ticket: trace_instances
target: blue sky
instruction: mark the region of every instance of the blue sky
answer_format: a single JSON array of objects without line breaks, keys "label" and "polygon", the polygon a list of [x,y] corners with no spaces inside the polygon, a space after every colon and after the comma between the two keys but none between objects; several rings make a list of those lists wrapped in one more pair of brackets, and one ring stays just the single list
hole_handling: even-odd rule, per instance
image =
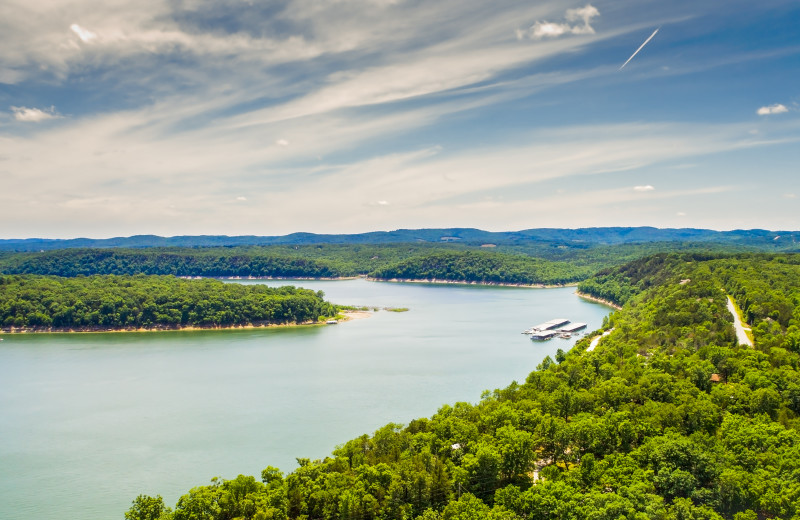
[{"label": "blue sky", "polygon": [[[283,234],[298,231],[341,233],[423,227],[473,227],[495,230],[553,227],[629,226],[800,229],[800,37],[800,4],[795,0],[628,1],[318,0],[259,1],[237,0],[109,0],[101,3],[84,0],[7,0],[0,5],[0,209],[0,237],[105,237],[136,234]],[[657,28],[658,32],[624,68],[620,68]]]}]

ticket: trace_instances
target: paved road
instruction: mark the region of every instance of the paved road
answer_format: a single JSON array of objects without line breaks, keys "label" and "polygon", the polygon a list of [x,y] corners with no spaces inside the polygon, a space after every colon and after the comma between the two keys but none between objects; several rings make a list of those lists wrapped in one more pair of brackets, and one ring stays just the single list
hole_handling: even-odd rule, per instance
[{"label": "paved road", "polygon": [[734,325],[738,342],[743,345],[753,346],[753,343],[745,332],[750,330],[749,328],[745,328],[734,304],[732,297],[728,295],[727,300],[728,298],[727,307],[734,319]]},{"label": "paved road", "polygon": [[589,348],[588,346],[587,351],[593,351],[598,344],[602,338],[612,333],[614,329],[613,328],[611,329],[606,331],[600,335],[593,338],[591,342]]}]

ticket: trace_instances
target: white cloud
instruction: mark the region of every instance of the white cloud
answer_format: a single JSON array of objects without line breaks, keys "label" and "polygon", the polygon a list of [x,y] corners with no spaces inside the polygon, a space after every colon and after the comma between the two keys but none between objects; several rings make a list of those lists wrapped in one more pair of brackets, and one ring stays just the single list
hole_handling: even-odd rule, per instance
[{"label": "white cloud", "polygon": [[678,212],[677,211],[676,216],[678,216],[682,217],[687,215],[686,213],[681,211],[682,212]]},{"label": "white cloud", "polygon": [[651,185],[642,185],[638,186],[634,186],[633,190],[639,192],[646,192],[655,190],[655,188]]},{"label": "white cloud", "polygon": [[21,122],[39,122],[62,117],[57,114],[54,107],[50,107],[43,110],[42,109],[34,108],[11,106],[11,111],[12,109],[14,119]]},{"label": "white cloud", "polygon": [[565,19],[569,22],[582,22],[582,24],[573,25],[569,23],[561,23],[542,21],[538,21],[526,31],[517,30],[517,37],[521,39],[527,37],[532,39],[555,38],[567,34],[594,34],[595,30],[591,25],[591,20],[600,14],[598,10],[589,3],[584,8],[570,9],[566,10]]},{"label": "white cloud", "polygon": [[[170,107],[155,106],[148,112],[117,113],[101,118],[70,120],[68,124],[40,132],[34,137],[0,137],[5,174],[0,199],[0,233],[18,235],[55,234],[54,221],[63,234],[115,235],[148,232],[179,234],[291,232],[301,228],[330,232],[450,224],[494,225],[507,229],[530,227],[530,215],[520,209],[541,197],[541,183],[557,179],[562,187],[579,176],[615,174],[639,177],[636,170],[752,146],[768,146],[770,141],[749,142],[748,125],[635,124],[545,128],[525,136],[525,146],[496,145],[456,150],[434,147],[339,163],[313,162],[312,158],[351,148],[375,136],[389,136],[397,130],[415,128],[427,115],[407,110],[362,120],[336,113],[256,129],[199,128],[179,134],[165,134],[150,119],[158,120]],[[281,149],[263,145],[263,136],[278,133],[301,145]],[[643,199],[632,187],[620,188],[611,200],[624,204]],[[485,209],[487,195],[506,196],[509,210]],[[237,199],[242,192],[259,193],[259,204],[223,204]],[[691,195],[656,190],[645,197],[648,201]],[[565,206],[562,197],[549,208],[566,219]],[[364,220],[364,201],[375,209],[375,214]],[[579,224],[571,214],[561,225]],[[335,216],[320,223],[318,214]],[[303,140],[291,139],[302,132]]]},{"label": "white cloud", "polygon": [[[119,93],[131,109],[75,115],[57,125],[6,125],[14,135],[0,134],[0,178],[0,226],[18,234],[12,222],[37,222],[45,234],[49,223],[62,222],[80,234],[105,225],[112,233],[151,232],[162,226],[197,232],[278,229],[353,226],[380,228],[407,226],[400,218],[435,217],[453,209],[453,223],[479,218],[479,213],[452,204],[456,198],[485,197],[487,191],[526,192],[549,180],[619,172],[607,184],[620,186],[618,200],[645,205],[663,195],[668,183],[646,196],[632,189],[636,183],[660,178],[646,168],[659,163],[662,174],[670,163],[745,146],[768,146],[777,132],[792,122],[790,117],[766,126],[762,142],[747,139],[747,127],[736,125],[636,125],[565,127],[565,120],[531,118],[528,135],[504,135],[500,129],[483,145],[452,139],[453,114],[463,114],[465,122],[482,109],[563,84],[606,77],[616,68],[606,63],[562,70],[550,59],[545,73],[537,69],[540,60],[586,51],[587,44],[637,29],[604,12],[602,35],[587,38],[551,37],[593,33],[599,11],[591,5],[564,11],[572,3],[460,0],[403,3],[390,0],[292,0],[279,9],[247,21],[247,10],[258,3],[241,2],[225,12],[230,23],[215,25],[213,16],[222,4],[197,0],[107,0],[101,3],[84,0],[9,0],[0,6],[0,32],[9,35],[0,51],[0,82],[11,69],[10,82],[81,78],[78,94]],[[516,20],[541,21],[539,43],[521,43],[512,38]],[[296,200],[307,201],[332,218],[313,222]],[[58,117],[54,110],[27,109],[40,111],[39,120]],[[127,221],[114,208],[136,208]],[[69,19],[52,3],[70,4]],[[503,213],[512,219],[502,228],[513,228],[522,217]],[[260,204],[245,204],[241,193],[250,193]],[[534,38],[535,25],[521,32],[523,38]],[[363,219],[366,205],[377,218]],[[674,219],[675,206],[663,213]]]},{"label": "white cloud", "polygon": [[[66,77],[74,67],[86,75],[93,67],[113,67],[125,60],[125,68],[106,76],[127,86],[148,82],[162,93],[175,84],[192,84],[207,105],[218,104],[215,116],[230,108],[240,112],[243,105],[264,106],[264,90],[287,102],[247,112],[241,119],[225,121],[235,126],[268,123],[351,107],[381,104],[472,87],[522,65],[579,48],[580,42],[566,40],[534,46],[522,46],[508,38],[508,19],[538,19],[550,7],[507,2],[499,9],[487,9],[484,3],[445,0],[413,6],[379,0],[341,0],[330,4],[307,0],[294,0],[276,17],[280,25],[295,27],[293,35],[264,30],[235,32],[198,30],[176,20],[188,19],[195,10],[214,9],[213,3],[192,2],[188,13],[177,13],[174,3],[163,0],[142,0],[143,7],[126,0],[110,0],[99,5],[85,0],[74,0],[74,19],[82,21],[70,28],[77,37],[64,43],[64,27],[50,9],[14,0],[19,11],[0,23],[0,32],[9,32],[11,46],[0,46],[0,63],[10,63],[15,72],[7,77],[15,82],[46,73]],[[272,72],[271,66],[286,63],[297,64],[323,55],[338,55],[336,73],[323,66],[324,76],[308,78],[299,83]],[[587,25],[596,10],[591,5],[566,12],[567,19]],[[15,28],[26,19],[44,19],[35,40]],[[386,16],[386,9],[402,9],[403,16]],[[161,61],[177,53],[181,56],[163,68]],[[286,146],[292,137],[276,141],[277,146]],[[160,71],[170,70],[168,80]],[[92,42],[91,49],[79,42]],[[179,94],[185,98],[192,94],[184,91]],[[202,59],[201,67],[193,60]]]},{"label": "white cloud", "polygon": [[783,195],[784,197],[785,198],[790,199],[794,199],[796,198],[796,194],[792,193],[787,193]]},{"label": "white cloud", "polygon": [[[434,54],[459,52],[468,47],[479,48],[508,37],[508,20],[537,18],[547,11],[545,7],[506,0],[492,10],[479,0],[440,0],[420,4],[388,0],[339,0],[328,2],[313,0],[294,0],[284,3],[280,10],[265,9],[259,2],[233,2],[236,8],[223,8],[223,3],[161,0],[106,0],[100,3],[90,0],[50,0],[38,2],[8,0],[0,5],[0,31],[4,36],[4,45],[0,46],[0,76],[20,81],[33,77],[63,78],[76,68],[84,75],[94,68],[119,66],[123,57],[131,82],[146,82],[186,73],[197,82],[217,83],[242,78],[241,85],[253,85],[285,75],[286,69],[274,75],[272,66],[290,63],[301,63],[324,56],[334,57],[339,70],[349,72],[397,60],[420,50]],[[179,60],[170,60],[169,73],[157,73],[160,60],[178,55]],[[66,5],[74,22],[68,30],[63,18]],[[286,83],[296,88],[301,86],[290,77]],[[330,74],[330,67],[316,67]],[[91,53],[86,46],[80,43],[91,43]],[[312,82],[320,78],[303,78]]]},{"label": "white cloud", "polygon": [[568,9],[566,12],[566,19],[573,22],[578,21],[583,21],[587,32],[593,33],[594,31],[589,25],[592,18],[600,15],[599,11],[594,6],[587,4],[584,8]]},{"label": "white cloud", "polygon": [[783,113],[788,112],[788,108],[782,104],[772,104],[774,105],[764,106],[758,109],[757,112],[758,115],[770,115]]},{"label": "white cloud", "polygon": [[71,24],[70,28],[85,44],[97,38],[96,34],[82,27],[77,24]]}]

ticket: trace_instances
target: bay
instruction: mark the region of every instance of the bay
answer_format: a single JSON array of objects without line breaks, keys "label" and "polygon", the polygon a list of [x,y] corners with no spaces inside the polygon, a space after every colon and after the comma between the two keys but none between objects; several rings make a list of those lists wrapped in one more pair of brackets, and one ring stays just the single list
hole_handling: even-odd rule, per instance
[{"label": "bay", "polygon": [[520,331],[557,316],[590,324],[587,330],[598,329],[609,308],[577,298],[574,288],[538,289],[490,286],[378,283],[360,279],[339,281],[235,281],[239,283],[291,284],[324,291],[327,299],[336,303],[373,307],[408,307],[408,312],[377,311],[369,318],[336,325],[242,330],[141,333],[4,335],[0,350],[0,519],[34,518],[103,520],[123,517],[133,498],[141,493],[163,496],[170,507],[193,486],[206,484],[214,476],[230,479],[241,473],[256,475],[269,464],[288,472],[297,467],[294,457],[325,458],[338,444],[392,422],[402,423],[434,414],[441,405],[459,401],[478,402],[483,391],[507,386],[513,379],[522,382],[544,357],[569,348],[576,339],[533,342]]}]

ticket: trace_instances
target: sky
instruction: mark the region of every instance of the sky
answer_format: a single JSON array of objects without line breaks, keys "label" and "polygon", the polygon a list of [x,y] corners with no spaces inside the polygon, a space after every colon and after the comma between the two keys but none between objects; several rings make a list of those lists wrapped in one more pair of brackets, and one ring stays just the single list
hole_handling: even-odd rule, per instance
[{"label": "sky", "polygon": [[0,238],[100,238],[138,234],[177,235],[280,235],[294,232],[349,233],[405,228],[470,227],[498,231],[546,227],[636,226],[800,230],[800,3],[795,0],[599,0],[595,1],[423,0],[3,0],[0,9]]}]

